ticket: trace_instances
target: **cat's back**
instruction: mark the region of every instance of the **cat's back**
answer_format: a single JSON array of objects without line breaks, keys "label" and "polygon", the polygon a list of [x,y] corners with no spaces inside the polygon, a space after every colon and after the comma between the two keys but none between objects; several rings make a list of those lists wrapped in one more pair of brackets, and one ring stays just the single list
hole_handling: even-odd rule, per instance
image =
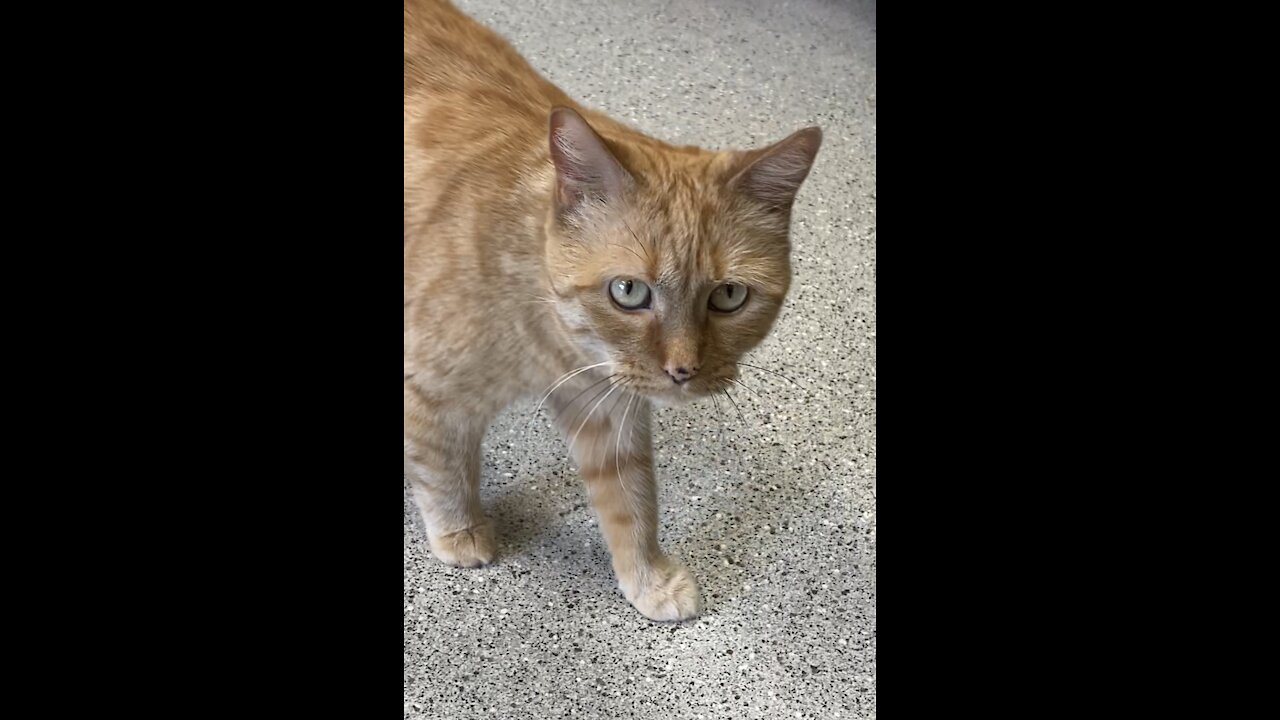
[{"label": "cat's back", "polygon": [[412,140],[424,151],[446,145],[465,150],[467,144],[483,143],[495,134],[539,142],[544,134],[548,110],[558,104],[571,106],[572,102],[563,92],[540,76],[503,38],[467,16],[445,0],[404,0],[404,91],[406,134],[411,132],[409,124],[417,124]]},{"label": "cat's back", "polygon": [[523,221],[528,188],[540,185],[550,167],[546,145],[547,119],[552,106],[574,104],[563,92],[539,75],[505,40],[443,0],[404,0],[404,163],[406,263],[415,264],[425,256],[449,249],[459,252],[525,250],[521,242],[514,248],[468,247],[493,235],[512,237],[511,228],[475,227],[475,222],[509,224]]},{"label": "cat's back", "polygon": [[[415,372],[425,385],[455,384],[457,392],[479,397],[497,387],[524,383],[532,365],[516,361],[523,355],[502,352],[513,343],[529,348],[548,331],[535,315],[542,292],[542,230],[554,172],[546,145],[550,108],[574,103],[557,88],[540,76],[505,40],[442,0],[404,0],[404,276],[406,373]],[[512,340],[527,328],[530,338]]]}]

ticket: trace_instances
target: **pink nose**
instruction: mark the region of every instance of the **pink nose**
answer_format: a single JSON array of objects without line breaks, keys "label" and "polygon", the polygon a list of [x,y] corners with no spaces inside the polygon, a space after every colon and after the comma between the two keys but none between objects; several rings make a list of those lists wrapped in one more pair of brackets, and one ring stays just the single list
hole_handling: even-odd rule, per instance
[{"label": "pink nose", "polygon": [[667,366],[665,369],[667,373],[672,379],[675,384],[683,384],[697,374],[699,368],[695,367],[691,368]]}]

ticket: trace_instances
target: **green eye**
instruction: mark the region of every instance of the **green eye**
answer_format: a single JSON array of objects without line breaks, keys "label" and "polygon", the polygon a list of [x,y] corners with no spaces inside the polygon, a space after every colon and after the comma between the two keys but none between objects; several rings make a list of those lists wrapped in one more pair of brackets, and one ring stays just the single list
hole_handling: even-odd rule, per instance
[{"label": "green eye", "polygon": [[748,289],[742,285],[727,283],[717,287],[710,296],[709,305],[713,310],[726,313],[735,311],[744,304],[748,296]]},{"label": "green eye", "polygon": [[650,306],[651,292],[649,286],[642,281],[627,279],[613,279],[609,285],[609,292],[611,297],[616,304],[625,309],[632,310],[646,308]]}]

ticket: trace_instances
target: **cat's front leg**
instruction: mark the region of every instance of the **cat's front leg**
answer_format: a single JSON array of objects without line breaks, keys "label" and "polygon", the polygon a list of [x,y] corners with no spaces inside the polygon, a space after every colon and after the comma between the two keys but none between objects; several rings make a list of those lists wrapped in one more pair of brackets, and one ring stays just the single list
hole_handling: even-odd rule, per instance
[{"label": "cat's front leg", "polygon": [[493,526],[485,516],[480,502],[479,483],[482,438],[488,423],[463,409],[452,409],[436,404],[406,384],[404,427],[405,472],[425,524],[432,553],[441,561],[451,566],[476,567],[493,562],[496,552]]},{"label": "cat's front leg", "polygon": [[613,568],[625,597],[647,618],[662,621],[684,620],[698,615],[701,605],[698,585],[684,564],[663,554],[657,540],[658,514],[649,424],[650,408],[648,401],[619,389],[621,396],[603,395],[603,399],[569,404],[557,413],[560,427],[570,442],[572,452],[579,465],[611,556]]}]

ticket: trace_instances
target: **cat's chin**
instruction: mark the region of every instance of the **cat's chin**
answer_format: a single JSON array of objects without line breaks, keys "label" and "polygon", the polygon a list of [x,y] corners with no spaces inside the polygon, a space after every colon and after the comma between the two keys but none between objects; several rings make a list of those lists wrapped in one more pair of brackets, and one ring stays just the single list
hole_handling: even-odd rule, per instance
[{"label": "cat's chin", "polygon": [[675,394],[664,393],[660,394],[650,394],[646,396],[654,406],[659,408],[670,407],[677,407],[685,405],[696,399],[696,396],[685,394]]},{"label": "cat's chin", "polygon": [[679,389],[670,391],[646,393],[651,403],[657,407],[678,407],[683,406],[710,395],[710,391],[698,391],[686,389]]}]

